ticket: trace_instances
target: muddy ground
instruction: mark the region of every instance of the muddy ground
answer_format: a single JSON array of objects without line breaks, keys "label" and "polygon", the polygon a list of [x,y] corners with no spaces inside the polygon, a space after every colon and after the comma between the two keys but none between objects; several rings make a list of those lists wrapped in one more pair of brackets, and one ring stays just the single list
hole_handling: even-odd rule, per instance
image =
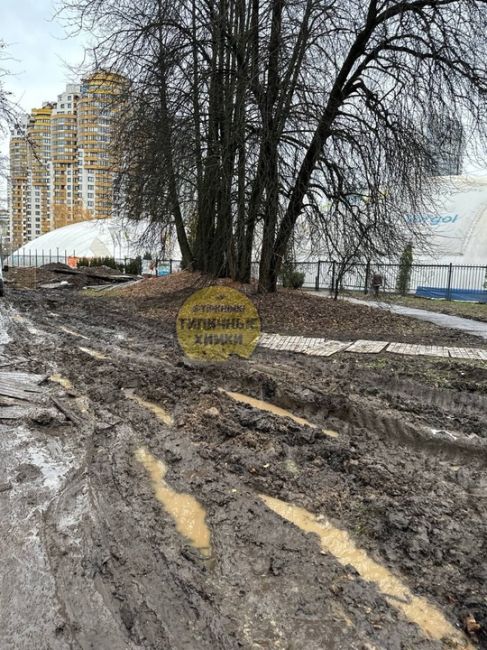
[{"label": "muddy ground", "polygon": [[[1,538],[0,649],[19,650],[97,649],[232,649],[236,648],[402,650],[462,647],[451,640],[434,638],[408,619],[398,605],[354,570],[321,548],[316,534],[307,534],[266,506],[259,495],[268,495],[303,508],[347,531],[358,547],[402,579],[412,592],[437,608],[460,632],[469,613],[476,623],[467,643],[487,649],[487,524],[487,362],[371,355],[341,354],[325,359],[259,349],[250,362],[233,360],[223,365],[201,365],[183,360],[173,334],[173,324],[141,311],[131,300],[94,297],[60,291],[9,291],[0,313],[0,370],[32,372],[46,377],[30,401],[1,398],[0,410],[17,406],[10,419],[0,419],[0,534]],[[209,554],[192,546],[157,499],[149,475],[135,454],[142,448],[167,465],[166,483],[174,490],[194,496],[205,509],[211,537]],[[218,388],[264,399],[310,421],[314,429],[236,402]],[[130,394],[162,407],[174,419],[165,423]],[[453,343],[461,336],[447,331],[441,335]],[[336,438],[321,434],[321,428],[336,431]],[[480,347],[482,342],[469,336],[469,342]]]}]

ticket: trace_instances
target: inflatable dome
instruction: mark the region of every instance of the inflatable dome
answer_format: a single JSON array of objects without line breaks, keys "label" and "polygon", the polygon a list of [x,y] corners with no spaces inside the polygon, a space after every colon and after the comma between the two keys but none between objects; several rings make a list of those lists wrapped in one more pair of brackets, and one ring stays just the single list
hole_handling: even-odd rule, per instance
[{"label": "inflatable dome", "polygon": [[138,242],[145,228],[140,224],[123,224],[113,218],[86,221],[62,227],[45,234],[26,244],[13,253],[6,262],[14,266],[40,266],[46,263],[59,261],[63,263],[83,257],[87,258],[102,257],[112,257],[116,259],[133,258],[144,252]]}]

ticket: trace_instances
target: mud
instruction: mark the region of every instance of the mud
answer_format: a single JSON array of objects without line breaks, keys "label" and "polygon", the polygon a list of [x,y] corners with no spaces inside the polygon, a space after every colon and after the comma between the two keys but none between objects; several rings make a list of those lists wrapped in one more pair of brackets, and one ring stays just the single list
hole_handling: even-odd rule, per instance
[{"label": "mud", "polygon": [[[9,322],[1,359],[13,371],[45,375],[36,407],[59,412],[48,424],[40,424],[18,409],[18,418],[1,421],[0,532],[4,538],[0,611],[0,648],[19,649],[94,648],[98,650],[244,648],[395,650],[487,646],[486,558],[487,474],[486,362],[353,355],[322,360],[260,349],[250,362],[232,360],[222,365],[203,365],[183,360],[169,325],[154,327],[154,321],[132,313],[131,304],[52,291],[43,298],[33,292],[10,292],[9,305],[0,305],[0,318]],[[378,570],[398,581],[396,595],[345,555],[348,542]],[[293,420],[229,398],[219,388],[269,403],[294,415]],[[274,512],[277,501],[312,518],[309,528]],[[325,523],[344,534],[333,549],[320,536]],[[182,524],[179,515],[188,507],[199,512],[185,520],[199,523],[198,536]],[[469,638],[461,631],[469,613],[481,627]],[[410,612],[419,606],[427,616],[415,619]],[[97,352],[96,358],[80,349],[80,334],[86,349]],[[14,399],[0,408],[20,407]],[[152,466],[141,462],[141,448]],[[334,438],[323,434],[323,429],[338,433]],[[160,418],[156,408],[173,419]]]}]

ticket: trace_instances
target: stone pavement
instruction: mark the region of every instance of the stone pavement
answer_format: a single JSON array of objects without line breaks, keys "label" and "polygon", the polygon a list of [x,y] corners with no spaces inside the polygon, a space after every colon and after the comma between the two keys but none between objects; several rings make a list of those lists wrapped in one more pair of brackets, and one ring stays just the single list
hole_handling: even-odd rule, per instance
[{"label": "stone pavement", "polygon": [[361,340],[345,342],[316,338],[263,333],[259,341],[261,347],[282,351],[297,352],[313,356],[319,356],[328,357],[340,352],[367,354],[376,354],[381,352],[417,356],[432,356],[461,359],[477,359],[487,361],[487,350],[476,348],[467,348],[411,344],[383,341],[377,341]]}]

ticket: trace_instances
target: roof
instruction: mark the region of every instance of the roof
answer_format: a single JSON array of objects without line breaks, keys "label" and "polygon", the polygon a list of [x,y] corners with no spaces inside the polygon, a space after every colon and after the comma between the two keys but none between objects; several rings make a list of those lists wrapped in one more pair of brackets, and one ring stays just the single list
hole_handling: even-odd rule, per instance
[{"label": "roof", "polygon": [[34,255],[35,251],[40,252],[71,256],[76,257],[113,257],[117,258],[134,257],[141,253],[137,242],[142,230],[135,225],[127,226],[112,218],[86,221],[59,228],[39,237],[23,246],[13,254],[17,256]]}]

